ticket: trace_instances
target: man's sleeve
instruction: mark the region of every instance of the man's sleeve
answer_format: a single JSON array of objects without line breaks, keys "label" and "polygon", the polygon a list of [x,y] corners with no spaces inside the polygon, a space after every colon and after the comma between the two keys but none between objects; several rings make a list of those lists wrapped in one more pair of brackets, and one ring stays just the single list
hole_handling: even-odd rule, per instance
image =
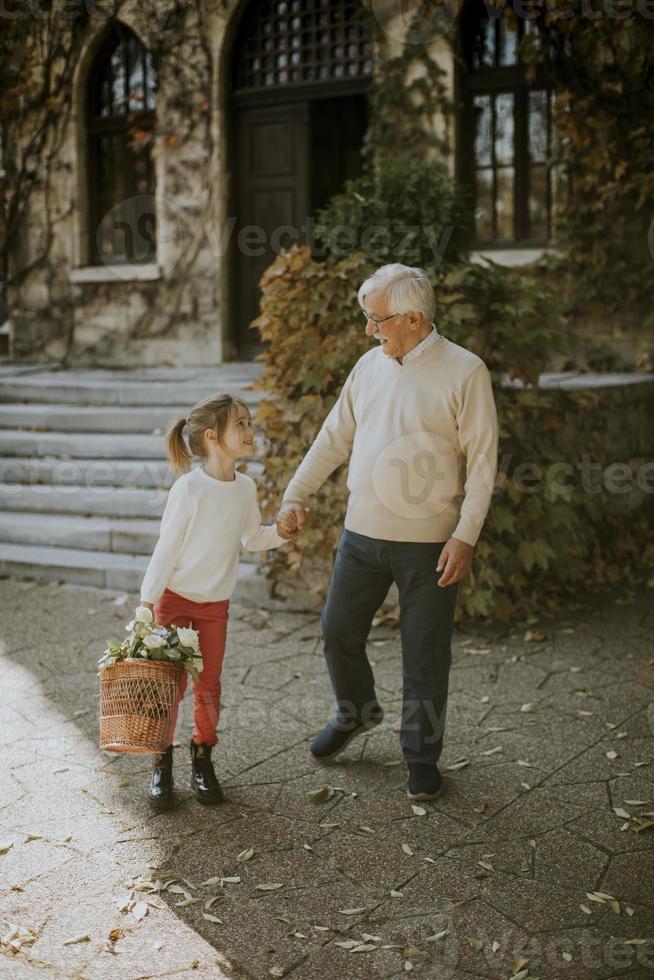
[{"label": "man's sleeve", "polygon": [[338,467],[349,457],[354,439],[356,427],[353,404],[353,386],[356,364],[346,379],[338,398],[325,420],[319,432],[288,485],[282,499],[282,503],[293,501],[306,504],[310,495],[316,492],[334,470]]},{"label": "man's sleeve", "polygon": [[472,372],[462,385],[457,420],[460,444],[466,456],[466,477],[459,521],[451,536],[474,546],[477,542],[490,506],[497,469],[498,439],[498,428],[497,415],[490,374],[485,364],[481,363]]}]

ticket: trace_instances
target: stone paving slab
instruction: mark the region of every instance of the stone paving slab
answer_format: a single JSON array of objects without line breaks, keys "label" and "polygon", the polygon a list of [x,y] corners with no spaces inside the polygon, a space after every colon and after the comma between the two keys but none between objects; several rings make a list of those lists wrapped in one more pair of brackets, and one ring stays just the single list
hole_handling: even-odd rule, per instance
[{"label": "stone paving slab", "polygon": [[[332,712],[330,688],[322,658],[318,612],[267,611],[233,602],[224,675],[220,743],[214,755],[228,801],[217,807],[198,806],[188,787],[188,744],[192,724],[190,690],[181,708],[175,757],[176,805],[166,813],[152,813],[145,799],[150,757],[105,753],[98,748],[96,663],[107,639],[119,637],[138,597],[89,587],[0,579],[2,698],[0,710],[0,978],[68,977],[89,980],[144,977],[259,978],[288,976],[302,980],[396,979],[410,974],[441,980],[506,980],[523,969],[525,980],[654,979],[654,830],[635,830],[654,809],[654,616],[650,591],[626,600],[600,596],[594,608],[574,608],[535,625],[546,639],[526,641],[524,625],[506,629],[459,627],[455,636],[445,746],[441,762],[446,787],[439,800],[415,806],[407,798],[398,734],[401,704],[399,633],[386,626],[372,631],[369,650],[386,716],[380,728],[353,743],[333,765],[317,764],[307,744]],[[155,881],[166,872],[178,876],[180,891],[162,890]],[[312,803],[310,793],[330,786],[326,802]],[[615,897],[593,902],[589,891]],[[26,931],[11,945],[12,928]]]}]

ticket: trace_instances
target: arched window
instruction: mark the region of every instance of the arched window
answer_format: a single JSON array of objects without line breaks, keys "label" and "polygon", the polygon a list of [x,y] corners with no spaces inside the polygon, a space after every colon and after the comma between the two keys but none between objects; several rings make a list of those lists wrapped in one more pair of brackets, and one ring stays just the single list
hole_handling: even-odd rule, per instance
[{"label": "arched window", "polygon": [[465,67],[462,78],[463,112],[460,152],[460,172],[474,204],[475,243],[479,245],[544,244],[553,238],[552,216],[555,184],[556,135],[552,125],[553,90],[542,69],[528,82],[518,47],[525,36],[533,33],[537,41],[535,20],[517,16],[503,4],[496,8],[476,0],[465,6],[461,23],[462,54]]},{"label": "arched window", "polygon": [[131,30],[119,22],[114,22],[100,45],[88,74],[86,94],[86,109],[89,264],[143,263],[153,261],[156,253],[156,235],[154,201],[155,182],[151,151],[155,112],[156,77],[151,56]]},{"label": "arched window", "polygon": [[370,76],[372,72],[372,47],[368,17],[360,0],[260,0],[249,5],[240,27],[237,45],[240,55],[235,64],[234,90],[258,89],[291,84],[308,84],[333,80],[355,79]]}]

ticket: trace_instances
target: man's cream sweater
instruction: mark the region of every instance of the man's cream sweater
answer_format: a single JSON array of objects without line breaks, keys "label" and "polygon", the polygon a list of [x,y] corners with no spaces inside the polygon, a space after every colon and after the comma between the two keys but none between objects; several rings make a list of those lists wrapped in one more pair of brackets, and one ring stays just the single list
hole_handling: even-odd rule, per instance
[{"label": "man's cream sweater", "polygon": [[451,536],[475,546],[489,508],[497,467],[498,427],[490,373],[479,356],[439,335],[434,343],[403,363],[386,356],[379,346],[368,351],[358,360],[344,383],[341,393],[284,493],[283,501],[298,501],[305,504],[337,467],[350,457],[347,485],[349,494],[345,525],[348,530],[379,539],[418,542],[445,542]]}]

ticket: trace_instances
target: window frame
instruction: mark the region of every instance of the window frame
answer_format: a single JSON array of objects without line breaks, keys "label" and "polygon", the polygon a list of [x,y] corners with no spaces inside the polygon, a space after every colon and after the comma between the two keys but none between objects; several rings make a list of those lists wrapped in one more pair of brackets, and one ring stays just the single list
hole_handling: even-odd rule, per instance
[{"label": "window frame", "polygon": [[[137,35],[125,25],[116,20],[108,28],[95,54],[86,79],[85,90],[84,138],[85,142],[85,174],[87,202],[86,245],[88,266],[124,265],[126,260],[123,255],[107,256],[100,253],[97,240],[98,227],[109,207],[114,208],[117,202],[109,205],[100,189],[100,157],[102,140],[120,137],[120,176],[124,190],[120,194],[124,200],[144,194],[156,195],[156,182],[154,164],[151,153],[151,144],[144,147],[148,185],[147,191],[138,190],[134,155],[129,149],[130,133],[135,128],[154,131],[157,106],[140,110],[129,109],[127,91],[123,112],[104,117],[96,114],[94,110],[99,101],[99,89],[106,64],[118,47],[123,51],[123,75],[127,80],[127,57],[129,41],[138,45],[143,73],[143,91],[147,94],[148,78],[148,61],[154,76],[154,90],[156,96],[158,72],[152,55]],[[127,258],[128,264],[149,265],[156,262],[157,249],[155,225],[153,243],[144,256]],[[111,195],[116,196],[116,182]]]},{"label": "window frame", "polygon": [[[548,232],[546,236],[529,234],[529,184],[528,101],[530,92],[545,90],[550,108],[547,115],[547,142],[551,154],[553,131],[551,99],[556,89],[544,66],[537,66],[533,78],[529,80],[522,64],[472,68],[469,45],[475,33],[480,27],[485,11],[483,6],[472,9],[466,5],[459,28],[459,69],[456,74],[459,111],[457,115],[457,153],[456,170],[458,181],[468,196],[473,216],[476,209],[475,96],[488,94],[491,98],[504,93],[514,95],[513,121],[514,176],[513,183],[513,233],[511,238],[497,238],[496,214],[493,212],[493,237],[479,238],[474,224],[471,234],[471,245],[476,249],[493,249],[540,248],[554,244],[553,220],[554,198],[552,176],[553,162],[548,164],[547,211]],[[476,17],[475,28],[466,25],[466,38],[461,37],[463,18]],[[493,167],[494,202],[497,167],[494,160]]]}]

